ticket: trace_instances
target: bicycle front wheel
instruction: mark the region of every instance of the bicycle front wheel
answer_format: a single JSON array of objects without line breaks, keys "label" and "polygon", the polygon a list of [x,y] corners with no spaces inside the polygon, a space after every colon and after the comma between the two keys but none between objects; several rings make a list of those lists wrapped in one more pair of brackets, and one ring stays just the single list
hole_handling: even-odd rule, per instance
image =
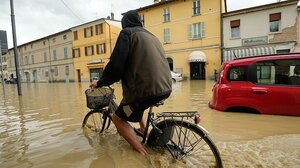
[{"label": "bicycle front wheel", "polygon": [[105,110],[101,110],[97,111],[93,110],[89,112],[88,112],[84,118],[82,125],[83,128],[86,128],[96,132],[100,132],[100,133],[104,130],[107,118],[109,118],[105,115]]},{"label": "bicycle front wheel", "polygon": [[198,162],[197,163],[201,164],[201,167],[218,167],[222,168],[222,162],[220,154],[216,146],[213,142],[208,135],[205,130],[196,125],[186,121],[172,119],[168,119],[160,122],[155,125],[158,129],[152,129],[149,135],[147,143],[150,147],[159,148],[165,148],[169,151],[173,158],[177,159],[181,159],[187,156],[193,155],[197,158]]}]

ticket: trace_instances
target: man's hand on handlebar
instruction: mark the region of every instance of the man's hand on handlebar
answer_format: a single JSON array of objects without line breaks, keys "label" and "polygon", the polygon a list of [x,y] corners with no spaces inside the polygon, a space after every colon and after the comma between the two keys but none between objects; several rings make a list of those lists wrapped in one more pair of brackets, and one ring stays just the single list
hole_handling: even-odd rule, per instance
[{"label": "man's hand on handlebar", "polygon": [[97,83],[98,81],[97,80],[93,80],[91,84],[90,83],[90,88],[97,88]]}]

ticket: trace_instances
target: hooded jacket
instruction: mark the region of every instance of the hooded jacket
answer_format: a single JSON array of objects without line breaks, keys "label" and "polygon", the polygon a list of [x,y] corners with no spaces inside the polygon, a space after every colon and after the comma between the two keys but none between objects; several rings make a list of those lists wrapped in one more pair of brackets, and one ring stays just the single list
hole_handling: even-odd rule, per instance
[{"label": "hooded jacket", "polygon": [[129,104],[136,101],[142,101],[171,93],[172,87],[172,82],[171,75],[168,63],[164,55],[165,55],[164,50],[159,40],[151,33],[143,28],[140,18],[136,10],[126,12],[121,21],[123,30],[120,33],[115,47],[108,63],[103,72],[103,75],[97,83],[98,87],[110,85],[120,80],[122,81],[123,97],[121,104]]}]

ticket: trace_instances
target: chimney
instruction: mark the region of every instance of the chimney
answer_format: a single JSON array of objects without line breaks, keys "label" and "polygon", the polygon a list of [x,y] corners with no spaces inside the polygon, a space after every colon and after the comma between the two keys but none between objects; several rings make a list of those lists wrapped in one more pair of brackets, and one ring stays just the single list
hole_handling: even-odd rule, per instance
[{"label": "chimney", "polygon": [[111,12],[111,19],[114,20],[114,14],[115,13]]}]

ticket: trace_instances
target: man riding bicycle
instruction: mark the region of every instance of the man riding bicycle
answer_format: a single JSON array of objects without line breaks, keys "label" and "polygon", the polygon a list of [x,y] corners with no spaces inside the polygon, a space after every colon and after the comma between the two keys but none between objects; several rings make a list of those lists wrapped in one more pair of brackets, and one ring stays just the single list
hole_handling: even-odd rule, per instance
[{"label": "man riding bicycle", "polygon": [[172,83],[171,74],[168,63],[166,59],[164,50],[159,40],[150,32],[143,28],[138,12],[134,10],[126,12],[121,21],[122,25],[122,30],[119,35],[117,42],[109,61],[103,72],[103,76],[97,81],[93,81],[90,86],[94,88],[97,87],[108,86],[120,80],[122,81],[123,98],[118,108],[111,118],[114,124],[121,135],[133,148],[144,156],[148,154],[144,147],[137,137],[135,132],[128,122],[139,122],[142,133],[145,127],[145,122],[143,118],[144,110],[164,99],[168,98],[172,90]]}]

